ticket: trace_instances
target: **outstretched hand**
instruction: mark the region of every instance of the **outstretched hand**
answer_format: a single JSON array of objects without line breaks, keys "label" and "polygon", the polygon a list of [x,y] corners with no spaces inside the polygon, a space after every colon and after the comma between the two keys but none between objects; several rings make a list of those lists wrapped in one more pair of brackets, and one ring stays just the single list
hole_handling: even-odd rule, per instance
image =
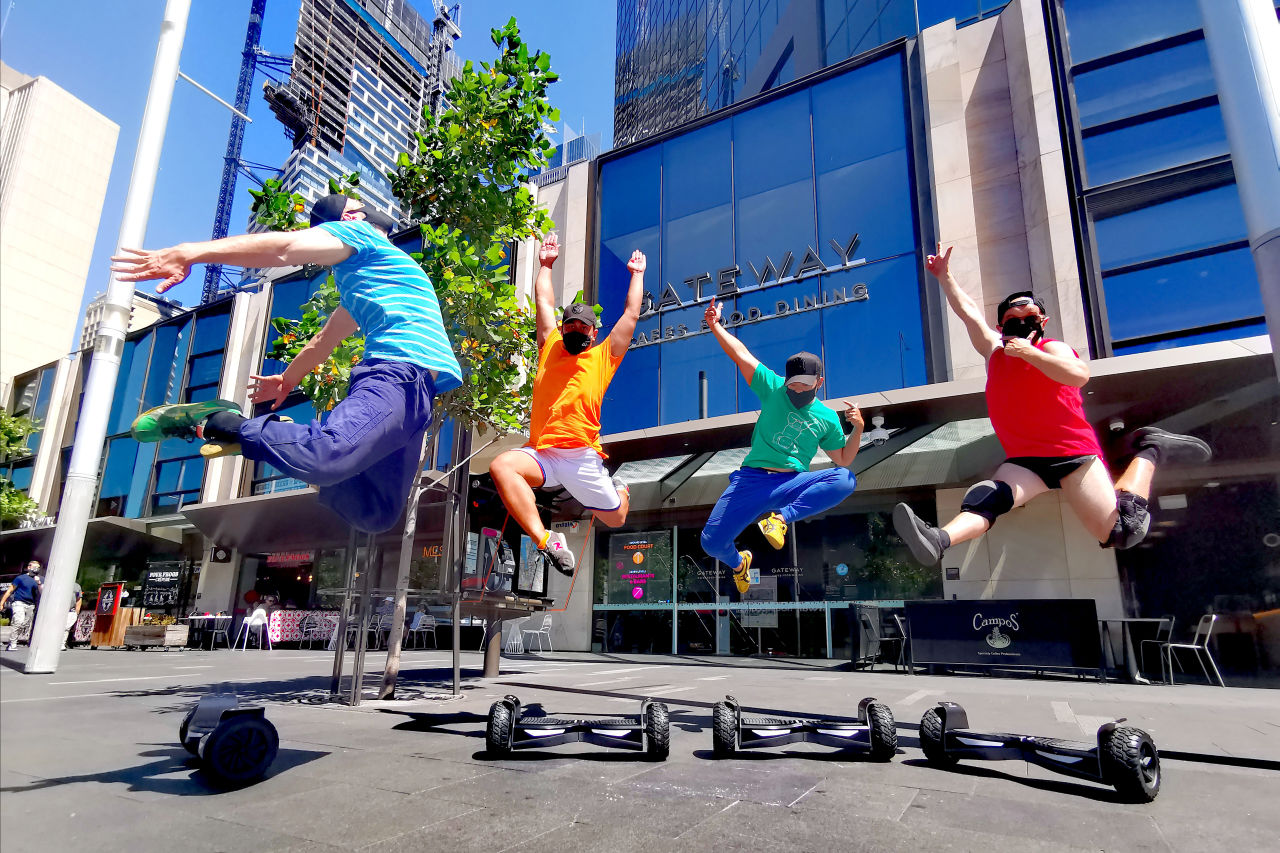
[{"label": "outstretched hand", "polygon": [[185,261],[177,247],[151,251],[133,249],[121,247],[121,254],[111,258],[112,264],[111,270],[122,281],[130,281],[163,280],[156,287],[156,293],[162,293],[182,282],[190,274],[190,264]]},{"label": "outstretched hand", "polygon": [[926,257],[926,267],[929,272],[937,278],[942,279],[946,277],[949,273],[949,264],[952,251],[954,246],[949,247],[944,255],[942,254],[941,243],[938,243],[936,254],[931,254]]},{"label": "outstretched hand", "polygon": [[635,250],[627,264],[628,269],[633,273],[642,273],[646,270],[647,264],[646,256],[640,250]]},{"label": "outstretched hand", "polygon": [[713,296],[704,313],[704,321],[708,328],[713,328],[721,321],[722,309],[722,304],[717,302]]},{"label": "outstretched hand", "polygon": [[251,375],[251,382],[249,386],[251,400],[255,405],[266,402],[270,402],[272,411],[277,410],[292,390],[294,386],[286,384],[283,375],[263,376]]},{"label": "outstretched hand", "polygon": [[845,408],[842,414],[845,420],[853,427],[855,431],[861,431],[865,425],[863,416],[857,405],[848,401],[844,401]]},{"label": "outstretched hand", "polygon": [[546,237],[539,248],[538,255],[541,265],[545,267],[551,267],[558,258],[559,249],[558,238],[555,232],[551,232]]}]

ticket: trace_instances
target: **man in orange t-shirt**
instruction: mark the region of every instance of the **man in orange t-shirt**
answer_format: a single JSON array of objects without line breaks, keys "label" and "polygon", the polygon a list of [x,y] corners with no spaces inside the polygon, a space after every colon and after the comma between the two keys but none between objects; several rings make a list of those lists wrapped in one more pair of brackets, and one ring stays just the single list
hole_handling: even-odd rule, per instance
[{"label": "man in orange t-shirt", "polygon": [[554,233],[547,236],[539,251],[540,268],[535,284],[535,298],[539,360],[534,385],[528,445],[499,454],[490,465],[490,473],[506,508],[560,572],[571,576],[576,562],[563,534],[545,529],[537,510],[533,488],[562,486],[604,525],[615,528],[625,522],[629,506],[627,486],[610,477],[602,462],[604,457],[600,442],[600,412],[604,393],[629,346],[640,314],[646,258],[637,249],[627,264],[631,278],[624,311],[604,342],[596,343],[600,325],[592,307],[582,303],[569,304],[558,328],[551,272],[558,255],[558,241]]}]

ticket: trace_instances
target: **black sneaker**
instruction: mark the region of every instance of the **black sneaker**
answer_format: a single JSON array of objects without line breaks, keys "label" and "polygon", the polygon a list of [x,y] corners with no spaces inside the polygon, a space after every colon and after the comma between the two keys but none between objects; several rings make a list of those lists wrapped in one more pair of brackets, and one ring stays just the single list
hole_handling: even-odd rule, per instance
[{"label": "black sneaker", "polygon": [[1213,452],[1209,445],[1200,439],[1190,435],[1173,434],[1158,428],[1149,426],[1138,429],[1131,433],[1128,440],[1135,451],[1146,449],[1156,449],[1160,464],[1202,464],[1212,460]]},{"label": "black sneaker", "polygon": [[929,567],[939,565],[944,549],[941,543],[940,530],[918,518],[906,503],[900,503],[895,506],[893,513],[893,521],[896,532],[908,546],[913,556],[921,565]]}]

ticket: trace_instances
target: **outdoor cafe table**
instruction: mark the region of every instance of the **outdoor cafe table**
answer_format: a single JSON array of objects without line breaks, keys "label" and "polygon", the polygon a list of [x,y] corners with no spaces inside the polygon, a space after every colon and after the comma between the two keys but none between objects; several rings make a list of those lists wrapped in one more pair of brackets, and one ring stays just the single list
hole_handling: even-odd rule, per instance
[{"label": "outdoor cafe table", "polygon": [[268,635],[273,644],[284,642],[298,642],[303,639],[302,628],[308,617],[314,617],[331,639],[337,630],[340,612],[332,610],[306,610],[282,609],[270,613],[268,623]]}]

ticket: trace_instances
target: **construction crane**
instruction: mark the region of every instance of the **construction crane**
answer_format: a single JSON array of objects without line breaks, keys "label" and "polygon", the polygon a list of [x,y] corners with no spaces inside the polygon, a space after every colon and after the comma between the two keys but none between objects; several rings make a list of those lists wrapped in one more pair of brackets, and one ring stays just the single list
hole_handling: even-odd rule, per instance
[{"label": "construction crane", "polygon": [[[247,113],[255,71],[260,69],[269,77],[287,73],[292,63],[292,57],[273,55],[261,49],[260,42],[266,0],[252,0],[234,106],[236,111],[232,117],[213,228],[212,239],[227,237],[234,200],[234,195],[238,174],[243,173],[260,185],[265,181],[258,170],[278,175],[281,171],[274,167],[242,160],[241,155],[246,121],[241,114]],[[221,289],[223,266],[209,263],[206,267],[201,304],[215,300]]]}]

